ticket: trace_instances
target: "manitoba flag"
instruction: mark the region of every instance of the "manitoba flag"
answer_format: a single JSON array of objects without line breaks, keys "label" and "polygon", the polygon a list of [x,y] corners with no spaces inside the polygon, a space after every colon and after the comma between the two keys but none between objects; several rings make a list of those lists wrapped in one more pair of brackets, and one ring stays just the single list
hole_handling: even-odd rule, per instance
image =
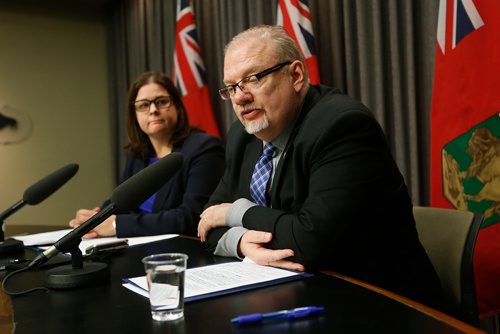
[{"label": "manitoba flag", "polygon": [[187,110],[190,123],[204,130],[208,133],[216,136],[220,136],[212,108],[210,96],[207,84],[205,68],[198,42],[194,17],[189,0],[179,0],[177,4],[177,18],[174,63],[174,81],[182,97],[183,102]]},{"label": "manitoba flag", "polygon": [[315,43],[313,29],[311,19],[311,14],[309,9],[307,0],[278,0],[277,21],[277,25],[283,26],[288,33],[294,38],[305,60],[309,76],[310,82],[317,85],[320,81],[319,70],[315,48]]},{"label": "manitoba flag", "polygon": [[500,0],[441,0],[439,7],[433,95],[431,108],[431,205],[435,207],[448,207],[480,213],[484,215],[484,223],[477,240],[474,261],[479,309],[482,315],[500,310],[500,264],[498,257],[500,250],[500,169]]}]

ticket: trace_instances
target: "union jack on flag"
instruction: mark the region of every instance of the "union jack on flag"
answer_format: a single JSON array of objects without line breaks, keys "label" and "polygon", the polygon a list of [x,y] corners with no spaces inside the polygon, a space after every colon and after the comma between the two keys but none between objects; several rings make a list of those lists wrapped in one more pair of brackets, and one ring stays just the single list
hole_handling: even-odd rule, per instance
[{"label": "union jack on flag", "polygon": [[449,40],[451,36],[451,49],[455,49],[457,45],[465,36],[483,26],[484,22],[472,0],[452,0],[453,7],[451,17],[453,21],[451,30],[448,34],[446,32],[450,26],[447,27],[447,14],[447,0],[441,0],[439,6],[437,34],[437,42],[443,54],[445,54],[447,35]]},{"label": "union jack on flag", "polygon": [[288,33],[294,38],[305,60],[309,76],[310,82],[313,84],[318,84],[320,80],[319,72],[315,47],[315,43],[313,29],[311,19],[311,14],[309,9],[307,0],[278,0],[277,25],[283,26]]},{"label": "union jack on flag", "polygon": [[199,45],[198,40],[193,12],[191,8],[189,0],[179,0],[177,4],[177,13],[176,36],[174,60],[174,82],[182,97],[183,102],[187,110],[190,123],[204,130],[208,133],[213,135],[220,136],[212,108],[211,101],[206,79],[206,72]]}]

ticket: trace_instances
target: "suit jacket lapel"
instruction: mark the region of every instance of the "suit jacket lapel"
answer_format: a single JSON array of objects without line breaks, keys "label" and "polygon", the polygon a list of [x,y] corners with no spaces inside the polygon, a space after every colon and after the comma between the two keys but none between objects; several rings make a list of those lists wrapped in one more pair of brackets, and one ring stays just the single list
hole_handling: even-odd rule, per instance
[{"label": "suit jacket lapel", "polygon": [[277,196],[279,193],[278,189],[280,188],[282,181],[282,176],[284,171],[284,167],[288,158],[288,150],[294,145],[289,145],[290,141],[286,146],[283,152],[277,165],[275,170],[270,194],[271,204],[272,207],[276,207],[279,200]]},{"label": "suit jacket lapel", "polygon": [[288,158],[288,153],[293,154],[293,150],[294,142],[295,138],[300,130],[303,121],[307,114],[311,108],[310,105],[312,101],[316,99],[319,94],[317,94],[316,90],[311,87],[308,92],[305,98],[302,106],[300,111],[294,124],[286,145],[276,169],[274,176],[270,195],[271,199],[271,203],[277,204],[279,199],[277,196],[279,193],[278,189],[280,188],[281,184],[281,179],[283,174],[283,170]]}]

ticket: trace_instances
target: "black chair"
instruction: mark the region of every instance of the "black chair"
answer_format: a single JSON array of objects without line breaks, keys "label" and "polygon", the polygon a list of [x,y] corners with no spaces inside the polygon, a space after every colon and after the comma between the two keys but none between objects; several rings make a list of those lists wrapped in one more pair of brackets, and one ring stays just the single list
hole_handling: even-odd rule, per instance
[{"label": "black chair", "polygon": [[479,326],[479,322],[474,280],[473,259],[474,249],[479,229],[483,219],[482,215],[458,210],[415,206],[413,211],[420,240],[428,255],[440,279],[444,294],[447,309],[451,315],[474,326]]}]

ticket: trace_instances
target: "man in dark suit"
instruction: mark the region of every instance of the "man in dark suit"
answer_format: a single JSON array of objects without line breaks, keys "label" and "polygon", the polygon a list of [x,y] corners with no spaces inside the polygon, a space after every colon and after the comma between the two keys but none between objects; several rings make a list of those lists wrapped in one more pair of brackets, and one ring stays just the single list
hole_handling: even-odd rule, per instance
[{"label": "man in dark suit", "polygon": [[[257,263],[297,270],[331,270],[372,283],[433,306],[441,292],[438,278],[418,238],[412,213],[412,205],[403,179],[391,155],[381,128],[365,106],[329,87],[310,85],[303,59],[295,43],[280,26],[259,26],[238,34],[226,47],[224,66],[224,86],[220,91],[221,98],[230,99],[238,120],[230,129],[227,142],[225,174],[212,196],[199,222],[198,234],[217,255],[247,257]],[[265,159],[263,152],[271,152]],[[265,190],[259,195],[259,187]]]}]

